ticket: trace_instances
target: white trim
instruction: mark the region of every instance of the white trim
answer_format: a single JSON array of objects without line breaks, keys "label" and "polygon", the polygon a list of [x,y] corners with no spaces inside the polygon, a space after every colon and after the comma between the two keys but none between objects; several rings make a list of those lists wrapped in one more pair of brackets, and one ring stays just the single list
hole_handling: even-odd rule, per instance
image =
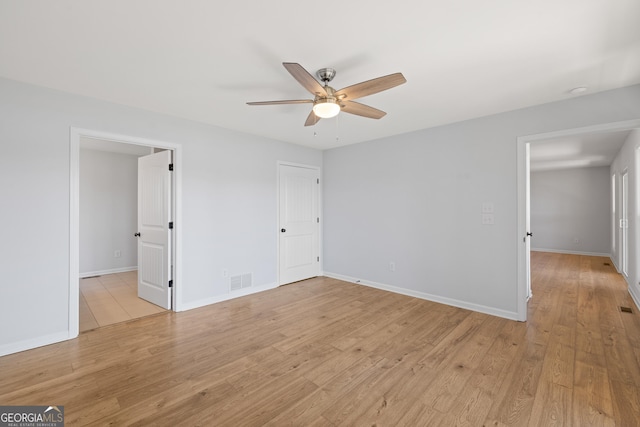
[{"label": "white trim", "polygon": [[318,275],[320,275],[323,270],[323,264],[324,260],[323,253],[323,203],[322,205],[323,183],[322,168],[318,166],[297,163],[285,161],[277,161],[277,172],[276,183],[277,187],[276,228],[278,231],[278,236],[276,240],[277,261],[276,270],[276,283],[280,285],[280,238],[279,234],[280,226],[280,170],[281,166],[286,166],[310,169],[317,171],[319,180],[320,180],[318,190],[318,216],[320,219],[318,233],[318,252],[320,260],[318,268]]},{"label": "white trim", "polygon": [[567,129],[563,130],[517,137],[517,144],[517,237],[516,241],[517,249],[517,300],[518,320],[526,320],[527,308],[526,276],[528,273],[526,270],[526,249],[524,244],[522,244],[522,239],[526,234],[526,203],[525,199],[526,193],[526,157],[525,153],[527,144],[533,142],[548,139],[583,134],[590,134],[629,130],[640,127],[640,119],[635,119],[626,121],[607,123],[578,128]]},{"label": "white trim", "polygon": [[277,283],[271,283],[269,284],[235,290],[227,294],[202,299],[182,304],[180,311],[184,311],[198,308],[217,303],[226,301],[245,296],[269,290],[274,289],[278,287]]},{"label": "white trim", "polygon": [[101,131],[70,127],[70,168],[69,172],[70,180],[70,201],[69,280],[69,335],[66,339],[76,338],[79,333],[79,214],[79,149],[81,137],[101,139],[122,143],[169,149],[173,151],[173,162],[174,166],[173,179],[175,187],[174,216],[173,221],[178,225],[174,230],[175,241],[174,250],[173,293],[174,311],[182,311],[182,236],[180,224],[182,217],[182,144],[118,134]]},{"label": "white trim", "polygon": [[628,291],[638,310],[640,310],[640,297],[636,296],[636,295],[632,290],[630,286],[628,287]]},{"label": "white trim", "polygon": [[131,266],[127,267],[117,268],[112,269],[102,270],[97,271],[83,272],[79,273],[79,278],[85,278],[89,277],[106,275],[134,271],[138,271],[138,266]]},{"label": "white trim", "polygon": [[517,302],[517,320],[523,321],[527,321],[527,304],[528,300],[527,277],[530,273],[527,268],[527,248],[525,240],[528,232],[526,224],[526,197],[527,191],[526,187],[527,181],[527,144],[525,138],[519,137],[517,140],[517,236],[516,244],[517,258],[517,290],[516,294]]},{"label": "white trim", "polygon": [[69,173],[70,179],[69,199],[70,203],[69,212],[69,298],[68,304],[69,308],[68,319],[68,339],[74,338],[79,335],[79,225],[79,157],[80,135],[77,129],[70,127],[70,150],[69,154],[70,160]]},{"label": "white trim", "polygon": [[594,256],[611,258],[611,254],[607,253],[588,252],[582,251],[567,250],[559,249],[537,248],[531,248],[531,251],[540,252],[544,252],[564,254],[568,254],[588,256]]},{"label": "white trim", "polygon": [[612,256],[610,256],[610,258],[616,270],[616,272],[622,275],[622,274],[616,261],[616,258]]},{"label": "white trim", "polygon": [[0,357],[3,356],[28,350],[64,341],[74,338],[76,336],[71,336],[66,332],[60,332],[43,336],[0,346]]},{"label": "white trim", "polygon": [[416,291],[385,284],[369,281],[365,281],[352,277],[329,272],[324,272],[324,276],[336,279],[387,291],[399,294],[422,299],[434,302],[456,307],[512,320],[518,320],[518,313],[499,309],[482,305],[469,303],[468,302]]}]

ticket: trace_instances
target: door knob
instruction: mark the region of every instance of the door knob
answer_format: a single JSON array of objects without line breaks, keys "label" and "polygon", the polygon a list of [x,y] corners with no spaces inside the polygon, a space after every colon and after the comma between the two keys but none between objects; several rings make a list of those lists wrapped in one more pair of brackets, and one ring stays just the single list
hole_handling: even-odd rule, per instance
[{"label": "door knob", "polygon": [[282,228],[281,231],[282,233],[286,232],[286,229]]},{"label": "door knob", "polygon": [[531,232],[527,232],[527,236],[532,237],[533,235],[533,233]]},{"label": "door knob", "polygon": [[139,237],[142,235],[138,232],[134,234],[135,237]]}]

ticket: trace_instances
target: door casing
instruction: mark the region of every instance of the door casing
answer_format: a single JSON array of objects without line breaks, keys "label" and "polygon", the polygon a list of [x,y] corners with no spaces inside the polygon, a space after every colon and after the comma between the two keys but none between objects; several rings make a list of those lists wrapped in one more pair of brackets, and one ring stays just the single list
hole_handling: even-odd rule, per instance
[{"label": "door casing", "polygon": [[[69,242],[69,307],[68,340],[77,337],[79,333],[79,177],[79,160],[80,138],[85,137],[100,139],[121,143],[168,149],[173,151],[173,161],[174,167],[172,184],[174,223],[178,225],[182,218],[182,145],[178,143],[156,140],[81,128],[70,127],[70,180],[69,201],[70,205]],[[180,231],[181,227],[175,227],[174,231],[173,252],[173,279],[172,298],[174,302],[172,311],[181,311],[182,255],[182,236]]]},{"label": "door casing", "polygon": [[279,234],[280,226],[280,198],[282,197],[280,193],[280,171],[282,166],[300,167],[317,171],[319,177],[318,200],[318,215],[320,219],[319,221],[318,238],[318,253],[320,257],[318,272],[319,276],[323,274],[323,238],[322,240],[323,232],[322,199],[323,180],[321,168],[317,166],[281,161],[277,161],[277,181],[278,195],[276,216],[277,220],[276,229],[278,233],[276,253],[277,253],[277,263],[276,267],[277,271],[277,284],[281,286],[280,268],[281,264],[280,249],[280,238]]}]

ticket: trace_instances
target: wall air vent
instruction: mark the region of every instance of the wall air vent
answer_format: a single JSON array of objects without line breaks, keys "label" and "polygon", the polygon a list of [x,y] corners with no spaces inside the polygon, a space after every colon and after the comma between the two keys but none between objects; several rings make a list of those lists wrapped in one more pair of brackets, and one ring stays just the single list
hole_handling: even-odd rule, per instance
[{"label": "wall air vent", "polygon": [[233,291],[253,286],[252,285],[252,273],[245,273],[242,274],[230,276],[230,290]]}]

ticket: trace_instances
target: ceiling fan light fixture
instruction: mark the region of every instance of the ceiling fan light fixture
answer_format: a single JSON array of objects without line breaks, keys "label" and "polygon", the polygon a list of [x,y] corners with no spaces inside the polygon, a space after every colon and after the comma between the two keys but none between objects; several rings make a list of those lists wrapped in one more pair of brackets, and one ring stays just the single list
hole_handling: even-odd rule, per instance
[{"label": "ceiling fan light fixture", "polygon": [[315,103],[314,102],[313,111],[315,115],[321,118],[331,118],[336,116],[340,112],[340,108],[339,104],[337,104],[335,100],[328,99],[324,99],[320,101]]}]

